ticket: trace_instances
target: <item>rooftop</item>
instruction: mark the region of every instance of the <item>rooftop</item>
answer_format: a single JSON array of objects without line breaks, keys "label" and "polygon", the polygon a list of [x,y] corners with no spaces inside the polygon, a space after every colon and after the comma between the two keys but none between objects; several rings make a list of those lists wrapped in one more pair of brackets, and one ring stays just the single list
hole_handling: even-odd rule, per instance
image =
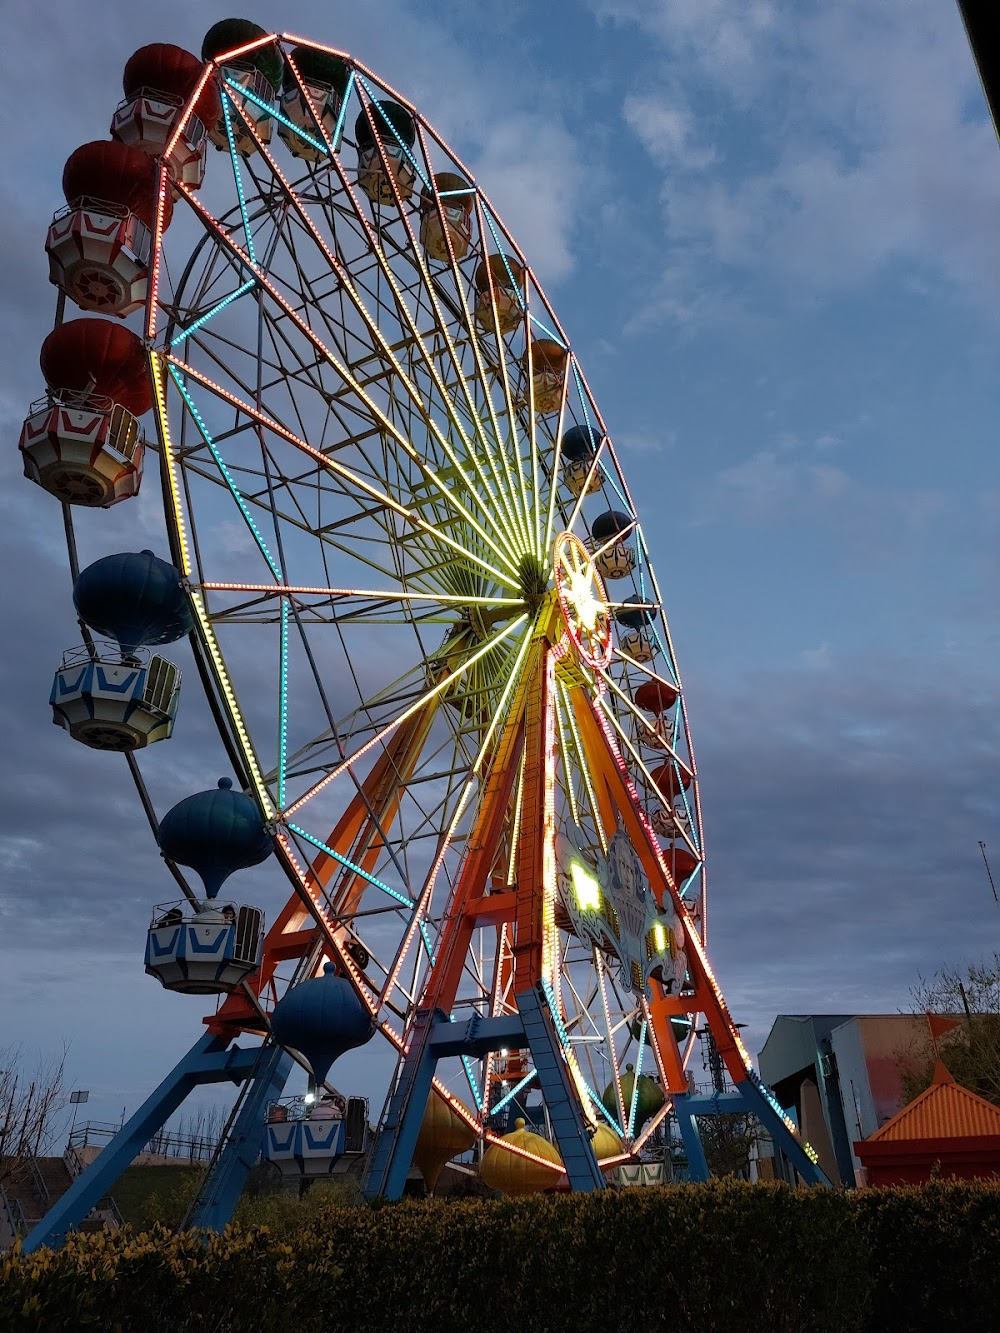
[{"label": "rooftop", "polygon": [[957,1083],[942,1061],[938,1058],[931,1085],[868,1138],[867,1142],[896,1142],[930,1139],[1000,1136],[1000,1108]]}]

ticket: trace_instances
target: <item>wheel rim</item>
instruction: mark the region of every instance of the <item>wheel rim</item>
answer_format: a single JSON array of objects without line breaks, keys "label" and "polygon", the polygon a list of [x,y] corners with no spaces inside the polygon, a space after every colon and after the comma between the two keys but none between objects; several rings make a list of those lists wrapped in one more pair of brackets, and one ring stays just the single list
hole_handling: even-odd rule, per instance
[{"label": "wheel rim", "polygon": [[[415,145],[387,144],[377,203],[358,189],[349,126],[375,102],[402,99],[354,65],[336,124],[313,124],[318,160],[297,160],[256,136],[235,85],[225,95],[230,161],[221,163],[212,203],[182,185],[189,216],[155,238],[157,314],[150,327],[168,522],[175,560],[189,581],[204,664],[213,681],[229,753],[276,828],[284,863],[323,933],[293,979],[335,955],[396,1046],[402,1043],[447,917],[448,903],[534,636],[561,596],[564,630],[645,808],[659,803],[649,772],[665,758],[646,714],[631,701],[638,684],[659,677],[680,688],[666,623],[658,612],[652,664],[616,651],[609,616],[628,592],[659,608],[659,596],[639,526],[629,534],[638,559],[626,586],[608,591],[590,560],[588,519],[603,508],[635,510],[613,447],[605,436],[591,463],[591,482],[575,498],[562,476],[558,441],[570,426],[594,427],[600,417],[555,315],[484,193],[471,187],[467,249],[460,257],[432,179],[444,170],[473,179],[414,109]],[[606,1085],[618,1089],[606,1120],[625,1138],[637,1127],[619,1088],[626,1062],[655,1069],[642,1001],[625,984],[606,950],[554,921],[549,929],[561,1013],[591,1107]],[[554,678],[555,832],[582,853],[605,857],[609,842],[570,695],[574,678]],[[509,979],[503,928],[487,927],[471,943],[455,1010],[503,1011]],[[485,1125],[526,1072],[497,1056],[440,1072]],[[557,408],[534,411],[553,383],[547,366],[536,366],[533,342],[542,339],[567,349]],[[700,820],[694,783],[680,794],[688,830],[675,841],[701,863]],[[508,882],[518,847],[520,772],[503,834]],[[558,571],[589,572],[595,605],[584,615]],[[669,761],[694,770],[683,699]],[[420,237],[435,219],[449,260],[427,259]],[[500,251],[509,283],[492,263],[485,300],[474,273]],[[683,888],[688,903],[703,903],[704,877],[697,869]],[[255,139],[256,152],[243,161],[234,149],[241,136]],[[346,810],[361,830],[344,853]],[[409,193],[391,171],[401,162],[415,183]],[[421,186],[434,204],[419,211]]]}]

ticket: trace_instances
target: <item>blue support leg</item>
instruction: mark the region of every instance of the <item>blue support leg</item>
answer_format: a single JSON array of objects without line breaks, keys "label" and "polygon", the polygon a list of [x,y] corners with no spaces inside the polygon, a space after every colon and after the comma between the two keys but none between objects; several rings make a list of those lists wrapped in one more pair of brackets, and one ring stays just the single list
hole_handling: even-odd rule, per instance
[{"label": "blue support leg", "polygon": [[363,1191],[368,1198],[380,1197],[392,1200],[402,1197],[427,1100],[430,1094],[438,1057],[430,1041],[432,1026],[445,1018],[440,1012],[423,1010],[416,1015],[410,1037],[410,1045],[369,1165],[363,1181]]},{"label": "blue support leg", "polygon": [[690,1179],[694,1181],[703,1181],[709,1178],[709,1170],[696,1118],[688,1104],[690,1099],[686,1094],[672,1094],[673,1107],[678,1123],[688,1160],[688,1170]]},{"label": "blue support leg", "polygon": [[250,1171],[260,1156],[262,1132],[267,1104],[280,1097],[294,1061],[276,1042],[261,1046],[257,1071],[223,1148],[212,1168],[189,1215],[188,1226],[217,1232],[222,1230],[230,1221]]},{"label": "blue support leg", "polygon": [[737,1090],[745,1099],[747,1110],[753,1113],[769,1132],[775,1145],[789,1160],[802,1180],[807,1184],[821,1184],[831,1188],[831,1183],[814,1158],[807,1153],[805,1145],[793,1128],[771,1092],[759,1081],[749,1079],[737,1085]]},{"label": "blue support leg", "polygon": [[606,1183],[598,1165],[590,1138],[585,1131],[578,1100],[552,1020],[548,1001],[541,987],[519,993],[517,998],[518,1008],[525,1035],[537,1072],[538,1081],[570,1186],[575,1191],[590,1192],[604,1188]]},{"label": "blue support leg", "polygon": [[259,1050],[228,1049],[229,1039],[206,1034],[199,1040],[26,1238],[23,1252],[30,1253],[43,1246],[58,1247],[64,1240],[67,1232],[77,1227],[107,1193],[144,1146],[199,1084],[229,1080],[240,1082],[253,1075]]}]

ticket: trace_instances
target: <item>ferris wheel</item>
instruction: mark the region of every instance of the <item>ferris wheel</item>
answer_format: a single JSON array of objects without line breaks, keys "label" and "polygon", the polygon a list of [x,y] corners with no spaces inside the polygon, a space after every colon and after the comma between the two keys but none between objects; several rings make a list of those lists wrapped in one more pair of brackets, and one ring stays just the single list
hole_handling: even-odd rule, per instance
[{"label": "ferris wheel", "polygon": [[[211,29],[200,60],[175,46],[145,46],[129,60],[110,140],[77,148],[64,170],[65,204],[46,241],[60,315],[41,352],[46,394],[32,408],[20,439],[26,474],[62,502],[84,644],[66,655],[52,690],[54,719],[92,748],[125,752],[140,789],[142,749],[169,739],[189,689],[164,646],[186,634],[236,780],[183,800],[153,826],[185,898],[155,909],[145,967],[169,989],[220,996],[199,1043],[28,1242],[44,1244],[78,1222],[149,1134],[199,1081],[231,1078],[244,1088],[195,1220],[221,1226],[234,1205],[269,1103],[278,1100],[294,1054],[322,1089],[338,1054],[366,1042],[383,1047],[388,1094],[364,1168],[367,1192],[398,1197],[412,1160],[479,1142],[484,1179],[507,1180],[513,1162],[532,1187],[600,1188],[614,1164],[636,1161],[670,1109],[679,1117],[694,1176],[704,1171],[695,1116],[711,1112],[692,1094],[684,1067],[695,1021],[709,1027],[739,1099],[763,1118],[804,1177],[817,1178],[814,1156],[755,1076],[705,955],[705,870],[697,777],[683,691],[649,550],[622,467],[567,334],[481,184],[409,102],[349,54],[232,19]],[[101,510],[154,486],[157,462],[169,550],[110,553],[80,571],[76,527],[99,533]],[[267,927],[255,905],[218,898],[226,877],[273,854],[290,887],[288,901]],[[325,1144],[283,1119],[268,1128],[264,1154],[303,1167]],[[250,1032],[264,1041],[234,1057],[232,1040]],[[182,866],[202,875],[204,895],[189,887]]]}]

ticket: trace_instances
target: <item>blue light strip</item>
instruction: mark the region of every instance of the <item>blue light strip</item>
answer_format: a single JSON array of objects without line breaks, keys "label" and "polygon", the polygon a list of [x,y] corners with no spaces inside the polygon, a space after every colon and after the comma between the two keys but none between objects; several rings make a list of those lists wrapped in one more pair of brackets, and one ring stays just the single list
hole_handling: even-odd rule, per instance
[{"label": "blue light strip", "polygon": [[[549,1006],[555,1028],[564,1052],[564,1059],[571,1046],[569,1036],[558,1011],[551,985],[546,979],[542,978],[541,985]],[[624,1138],[624,1131],[583,1076],[577,1062],[580,1082],[594,1106],[604,1117],[619,1136]]]},{"label": "blue light strip", "polygon": [[229,471],[221,457],[199,411],[196,407],[176,368],[171,364],[169,368],[172,377],[186,403],[204,441],[208,446],[218,467],[238,506],[259,548],[276,580],[283,583],[282,575],[250,513],[246,504]]},{"label": "blue light strip", "polygon": [[324,842],[310,834],[296,824],[288,823],[287,827],[304,838],[313,845],[334,859],[342,866],[366,881],[403,905],[409,907],[415,906],[414,901],[402,895],[350,860],[344,857]]},{"label": "blue light strip", "polygon": [[289,604],[288,599],[283,597],[281,601],[281,623],[280,636],[279,731],[278,779],[277,805],[279,810],[284,809],[285,799],[287,749],[288,695],[288,634]]},{"label": "blue light strip", "polygon": [[[431,189],[431,184],[421,169],[409,148],[402,139],[387,117],[380,117],[391,131],[399,146],[414,168],[416,173],[427,188]],[[358,80],[368,94],[372,102],[379,104],[378,98],[363,76],[358,75]],[[373,114],[372,119],[377,119]]]},{"label": "blue light strip", "polygon": [[478,1111],[481,1112],[483,1108],[483,1103],[482,1098],[475,1080],[472,1064],[470,1057],[463,1055],[461,1058],[472,1095]]},{"label": "blue light strip", "polygon": [[565,344],[562,338],[534,316],[529,314],[530,322],[536,326],[541,330],[551,339],[555,341],[566,350],[569,350],[567,344]]},{"label": "blue light strip", "polygon": [[425,924],[422,919],[418,923],[418,927],[427,956],[432,966],[435,964],[436,960]]},{"label": "blue light strip", "polygon": [[339,149],[340,137],[342,135],[349,101],[355,82],[355,74],[352,70],[346,87],[332,138],[333,147],[335,152]]},{"label": "blue light strip", "polygon": [[238,154],[236,150],[229,105],[230,95],[223,90],[222,104],[229,146],[246,240],[248,257],[252,265],[256,267],[256,261],[252,235],[247,209]]},{"label": "blue light strip", "polygon": [[279,111],[274,104],[265,101],[249,89],[231,80],[227,77],[225,81],[229,87],[238,91],[241,96],[251,101],[275,119],[279,121],[313,147],[327,156],[331,154],[326,144],[315,139],[300,127],[292,122]]},{"label": "blue light strip", "polygon": [[641,1074],[647,1029],[647,1022],[644,1018],[640,1031],[638,1051],[634,1072],[632,1093],[628,1119],[628,1139],[633,1139],[635,1131],[635,1122],[637,1111],[639,1084],[639,1079]]},{"label": "blue light strip", "polygon": [[[483,1102],[475,1078],[474,1070],[471,1059],[466,1055],[462,1055],[461,1058],[472,1095],[478,1111],[482,1112],[483,1106]],[[453,1024],[456,1020],[454,1014],[448,1014],[448,1021]]]},{"label": "blue light strip", "polygon": [[504,253],[503,244],[498,234],[488,210],[484,208],[483,212],[497,246],[497,250],[504,263],[510,282],[510,288],[516,296],[518,303],[522,310],[527,310],[526,301],[520,283],[516,281],[508,262],[506,254]]},{"label": "blue light strip", "polygon": [[537,1071],[532,1069],[516,1084],[514,1088],[505,1095],[490,1111],[490,1117],[495,1115],[521,1092],[524,1088],[536,1075]]},{"label": "blue light strip", "polygon": [[202,327],[217,314],[256,285],[256,279],[252,278],[220,301],[208,311],[183,330],[172,339],[169,345],[174,347]]}]

